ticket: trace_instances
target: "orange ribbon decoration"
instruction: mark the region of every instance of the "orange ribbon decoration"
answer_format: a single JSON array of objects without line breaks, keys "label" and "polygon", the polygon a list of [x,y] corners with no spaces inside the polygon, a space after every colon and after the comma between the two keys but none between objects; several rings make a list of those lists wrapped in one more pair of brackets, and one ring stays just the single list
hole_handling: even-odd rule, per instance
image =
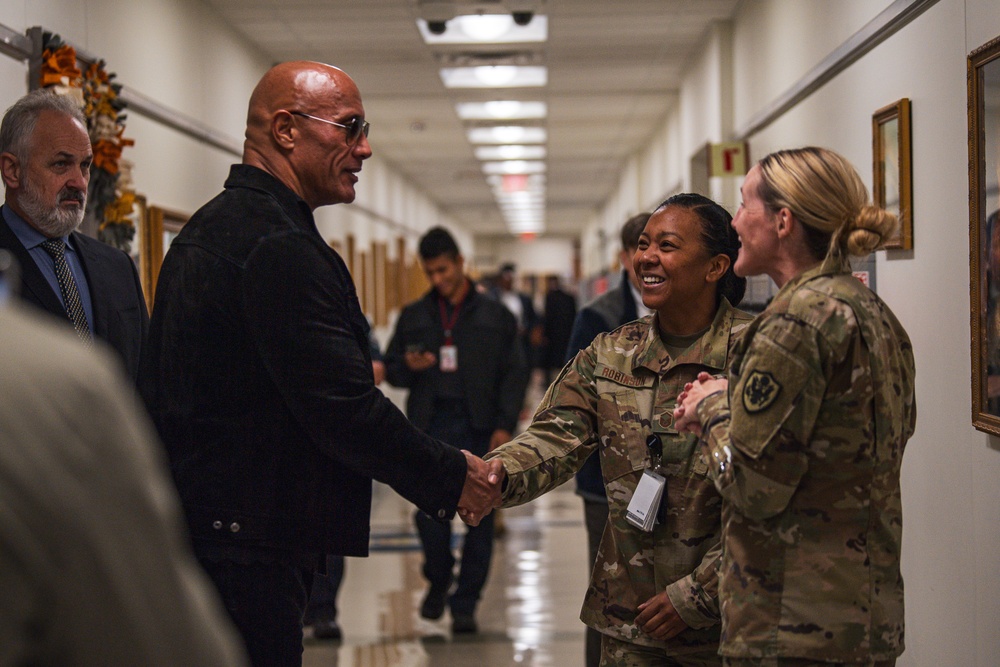
[{"label": "orange ribbon decoration", "polygon": [[54,51],[47,49],[43,52],[42,62],[41,85],[45,87],[51,85],[59,85],[63,83],[63,77],[67,77],[71,83],[81,76],[81,72],[76,66],[76,56],[74,47],[65,45]]}]

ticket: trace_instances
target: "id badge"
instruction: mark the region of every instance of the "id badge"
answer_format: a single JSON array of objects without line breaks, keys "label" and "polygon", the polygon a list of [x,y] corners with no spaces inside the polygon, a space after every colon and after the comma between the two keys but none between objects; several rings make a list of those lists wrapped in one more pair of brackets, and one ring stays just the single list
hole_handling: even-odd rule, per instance
[{"label": "id badge", "polygon": [[628,506],[626,516],[628,522],[646,532],[652,531],[654,526],[657,522],[659,510],[665,490],[666,480],[663,476],[649,470],[645,470]]},{"label": "id badge", "polygon": [[456,345],[443,345],[440,349],[439,359],[441,363],[439,367],[441,372],[454,372],[458,370],[457,349]]}]

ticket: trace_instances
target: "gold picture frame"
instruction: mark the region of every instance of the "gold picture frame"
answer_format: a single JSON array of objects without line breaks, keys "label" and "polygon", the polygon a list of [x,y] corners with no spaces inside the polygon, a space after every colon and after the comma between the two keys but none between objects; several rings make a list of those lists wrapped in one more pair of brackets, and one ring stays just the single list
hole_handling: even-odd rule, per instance
[{"label": "gold picture frame", "polygon": [[1000,36],[969,54],[967,64],[969,143],[970,283],[971,300],[972,416],[974,428],[1000,436],[1000,220],[1000,194],[998,186],[1000,179]]},{"label": "gold picture frame", "polygon": [[872,117],[873,141],[873,198],[875,205],[895,213],[899,221],[897,233],[883,246],[888,249],[902,249],[909,250],[913,248],[912,172],[911,149],[911,122],[910,99],[902,98],[896,102],[877,110]]},{"label": "gold picture frame", "polygon": [[148,206],[140,220],[142,227],[140,231],[140,279],[147,305],[152,311],[158,275],[165,255],[172,241],[188,221],[189,216],[180,212],[157,206]]}]

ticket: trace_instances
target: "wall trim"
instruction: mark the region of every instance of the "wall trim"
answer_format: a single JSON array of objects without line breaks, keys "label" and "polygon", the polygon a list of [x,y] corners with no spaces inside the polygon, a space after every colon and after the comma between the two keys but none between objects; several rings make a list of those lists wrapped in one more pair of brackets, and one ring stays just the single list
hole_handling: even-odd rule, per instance
[{"label": "wall trim", "polygon": [[935,4],[939,0],[897,0],[844,42],[790,88],[757,113],[741,128],[736,131],[733,140],[744,141],[771,124],[866,54]]}]

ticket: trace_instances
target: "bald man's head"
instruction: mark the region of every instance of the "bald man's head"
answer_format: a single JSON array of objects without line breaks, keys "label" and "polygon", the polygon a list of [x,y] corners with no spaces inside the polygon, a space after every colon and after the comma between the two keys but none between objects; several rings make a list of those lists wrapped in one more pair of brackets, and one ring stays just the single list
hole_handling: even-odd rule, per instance
[{"label": "bald man's head", "polygon": [[261,79],[250,97],[243,162],[263,169],[277,178],[303,198],[312,209],[323,205],[353,201],[355,183],[363,161],[372,154],[366,136],[353,137],[345,125],[364,121],[364,110],[357,86],[345,72],[333,66],[309,61],[294,61],[273,66]]}]

